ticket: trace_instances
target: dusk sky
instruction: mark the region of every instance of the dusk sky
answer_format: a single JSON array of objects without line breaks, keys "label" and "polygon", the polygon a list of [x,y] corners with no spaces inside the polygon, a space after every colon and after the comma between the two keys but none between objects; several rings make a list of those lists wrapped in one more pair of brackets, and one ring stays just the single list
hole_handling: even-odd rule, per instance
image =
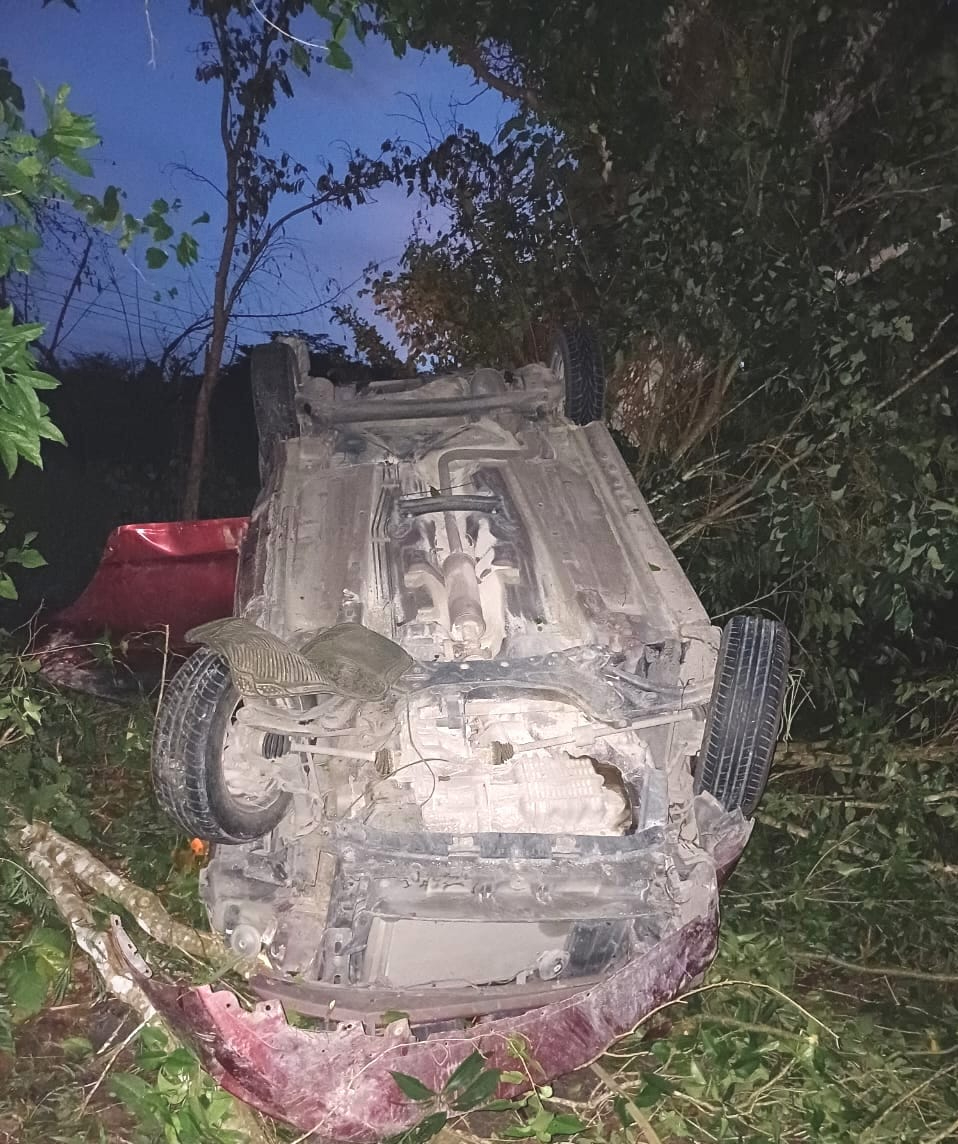
[{"label": "dusk sky", "polygon": [[[197,44],[207,36],[208,24],[188,11],[186,0],[78,0],[79,13],[61,4],[5,0],[3,51],[34,112],[39,105],[38,83],[49,90],[68,83],[72,110],[93,115],[104,143],[91,155],[97,192],[113,182],[126,192],[125,209],[143,215],[157,196],[184,203],[173,223],[178,232],[206,210],[212,223],[191,228],[200,243],[201,262],[188,272],[171,263],[160,272],[145,270],[142,247],[128,257],[113,254],[116,282],[98,296],[87,288],[73,305],[64,328],[75,327],[63,346],[64,353],[101,349],[138,356],[153,352],[207,306],[218,244],[221,199],[211,187],[188,176],[178,166],[187,166],[221,186],[224,155],[217,134],[218,87],[196,82]],[[428,138],[411,96],[420,103],[433,136],[441,136],[455,118],[491,136],[509,113],[498,94],[477,88],[469,71],[454,67],[445,56],[412,53],[398,60],[385,42],[347,43],[355,68],[348,73],[317,62],[310,77],[295,73],[296,98],[279,103],[267,127],[274,153],[285,149],[316,172],[324,160],[341,161],[350,148],[376,153],[384,139],[400,137],[421,148]],[[344,300],[353,300],[368,262],[395,263],[411,231],[419,200],[391,187],[378,193],[374,204],[329,216],[320,228],[308,216],[296,222],[275,275],[264,277],[247,292],[239,309],[243,314],[280,313],[318,304],[333,291],[348,287]],[[43,263],[44,275],[32,275],[33,315],[48,320],[57,313],[74,269],[66,258]],[[322,306],[302,320],[243,317],[235,323],[238,341],[255,342],[285,323],[321,332],[330,326]],[[328,35],[328,26],[308,10],[295,32],[321,43]]]}]

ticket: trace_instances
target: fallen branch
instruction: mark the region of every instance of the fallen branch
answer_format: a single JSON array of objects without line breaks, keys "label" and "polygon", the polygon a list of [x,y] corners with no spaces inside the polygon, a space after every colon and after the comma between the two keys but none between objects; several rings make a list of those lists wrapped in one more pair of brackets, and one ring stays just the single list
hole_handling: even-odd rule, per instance
[{"label": "fallen branch", "polygon": [[794,952],[795,959],[807,962],[824,962],[853,973],[879,977],[888,977],[922,981],[947,985],[958,984],[958,974],[932,972],[919,970],[898,966],[875,966],[848,961],[835,955],[810,951],[810,952]]},{"label": "fallen branch", "polygon": [[214,935],[202,933],[173,919],[155,894],[138,886],[112,870],[84,848],[64,836],[45,823],[39,822],[23,826],[23,844],[34,847],[45,854],[58,866],[67,868],[73,880],[100,894],[126,909],[135,917],[140,927],[156,941],[200,960],[221,960],[225,951],[222,941]]},{"label": "fallen branch", "polygon": [[662,1144],[661,1139],[644,1113],[640,1110],[626,1090],[598,1063],[594,1063],[589,1067],[608,1089],[620,1097],[638,1129],[640,1130],[648,1144]]},{"label": "fallen branch", "polygon": [[[819,742],[781,744],[776,754],[775,768],[788,767],[795,769],[824,769],[832,766],[849,767],[858,761],[850,751],[837,749],[825,741]],[[923,745],[888,743],[888,751],[893,752],[896,759],[907,762],[942,762],[955,760],[955,746],[935,743]],[[875,754],[874,748],[870,753]]]},{"label": "fallen branch", "polygon": [[702,1012],[689,1019],[690,1024],[697,1022],[713,1024],[743,1032],[776,1038],[782,1038],[796,1042],[808,1042],[808,1034],[799,1033],[768,1024],[744,1021],[733,1017],[717,1014]]},{"label": "fallen branch", "polygon": [[[223,951],[222,944],[173,920],[155,895],[142,889],[112,871],[82,847],[66,838],[47,824],[40,822],[29,824],[14,813],[12,823],[0,836],[44,887],[70,929],[79,948],[88,956],[107,990],[140,1018],[136,1032],[148,1025],[163,1032],[170,1052],[183,1044],[159,1014],[133,978],[112,937],[98,928],[90,905],[80,892],[80,884],[128,909],[144,929],[157,940],[196,957],[199,949]],[[234,1098],[221,1126],[237,1134],[247,1144],[269,1144],[269,1139],[257,1114]],[[103,1081],[111,1060],[97,1083]]]},{"label": "fallen branch", "polygon": [[122,1001],[143,1021],[160,1023],[153,1005],[133,980],[128,969],[121,961],[108,935],[98,929],[90,906],[80,894],[67,867],[55,861],[31,836],[32,826],[19,829],[15,826],[6,832],[6,841],[43,884],[64,920],[68,924],[79,947],[90,959],[107,990]]},{"label": "fallen branch", "polygon": [[[838,853],[843,853],[872,865],[879,865],[888,861],[887,857],[871,852],[865,848],[849,842],[835,843],[832,848]],[[795,823],[781,821],[762,814],[756,814],[755,819],[762,824],[806,840],[812,837],[812,831]],[[958,864],[927,860],[922,860],[917,864],[933,875],[958,876]]]}]

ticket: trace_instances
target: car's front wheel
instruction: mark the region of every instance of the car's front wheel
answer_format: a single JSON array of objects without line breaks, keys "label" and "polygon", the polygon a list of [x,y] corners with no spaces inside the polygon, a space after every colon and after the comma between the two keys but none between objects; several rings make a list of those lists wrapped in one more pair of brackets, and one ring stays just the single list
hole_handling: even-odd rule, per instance
[{"label": "car's front wheel", "polygon": [[740,809],[747,817],[754,812],[765,790],[780,728],[788,674],[789,640],[785,627],[779,622],[763,617],[739,615],[732,618],[723,632],[715,681],[695,777],[695,790],[709,792],[728,810]]},{"label": "car's front wheel", "polygon": [[190,836],[217,843],[236,844],[262,838],[278,825],[288,811],[292,795],[280,789],[265,767],[254,773],[252,768],[229,764],[228,737],[241,700],[224,659],[208,649],[201,649],[191,656],[172,679],[161,700],[155,726],[152,749],[152,775],[155,794],[163,810]]}]

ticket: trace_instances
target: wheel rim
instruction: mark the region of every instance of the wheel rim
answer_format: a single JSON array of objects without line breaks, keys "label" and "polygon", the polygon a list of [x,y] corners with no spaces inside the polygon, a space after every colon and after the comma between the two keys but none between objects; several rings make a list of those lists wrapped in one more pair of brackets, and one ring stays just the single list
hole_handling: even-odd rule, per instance
[{"label": "wheel rim", "polygon": [[550,368],[557,378],[564,386],[566,382],[566,374],[564,357],[560,349],[555,349],[550,362]]},{"label": "wheel rim", "polygon": [[251,751],[240,749],[235,732],[237,714],[242,706],[242,700],[234,706],[229,718],[222,755],[223,780],[229,795],[246,809],[251,810],[265,809],[275,801],[280,789],[273,772],[274,764],[265,758],[257,759]]}]

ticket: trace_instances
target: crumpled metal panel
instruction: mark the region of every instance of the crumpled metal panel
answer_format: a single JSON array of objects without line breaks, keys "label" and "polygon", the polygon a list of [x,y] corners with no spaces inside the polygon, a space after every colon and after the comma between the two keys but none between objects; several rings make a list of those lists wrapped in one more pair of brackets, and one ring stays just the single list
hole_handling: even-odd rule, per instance
[{"label": "crumpled metal panel", "polygon": [[[277,1001],[264,1001],[248,1012],[230,990],[179,986],[135,975],[157,1009],[193,1044],[213,1077],[228,1091],[263,1112],[321,1139],[357,1144],[370,1144],[410,1128],[423,1116],[423,1106],[406,1099],[391,1076],[393,1070],[417,1077],[433,1091],[439,1091],[459,1064],[476,1049],[492,1067],[515,1069],[509,1046],[521,1038],[539,1080],[547,1080],[587,1064],[659,1006],[673,998],[705,971],[715,954],[718,929],[717,897],[713,897],[710,910],[677,930],[593,988],[517,1016],[478,1021],[471,1029],[415,1040],[406,1022],[392,1023],[379,1035],[368,1035],[360,1025],[343,1026],[328,1032],[290,1027]],[[521,1091],[521,1086],[502,1086],[498,1095],[509,1096]]]},{"label": "crumpled metal panel", "polygon": [[[43,674],[56,684],[113,696],[136,687],[139,676],[160,671],[165,655],[178,659],[192,650],[185,633],[197,625],[233,614],[238,551],[248,526],[248,517],[125,525],[110,534],[100,564],[86,589],[73,604],[46,617],[30,651],[40,658]],[[90,650],[108,630],[117,660],[113,667],[103,664]]]}]

